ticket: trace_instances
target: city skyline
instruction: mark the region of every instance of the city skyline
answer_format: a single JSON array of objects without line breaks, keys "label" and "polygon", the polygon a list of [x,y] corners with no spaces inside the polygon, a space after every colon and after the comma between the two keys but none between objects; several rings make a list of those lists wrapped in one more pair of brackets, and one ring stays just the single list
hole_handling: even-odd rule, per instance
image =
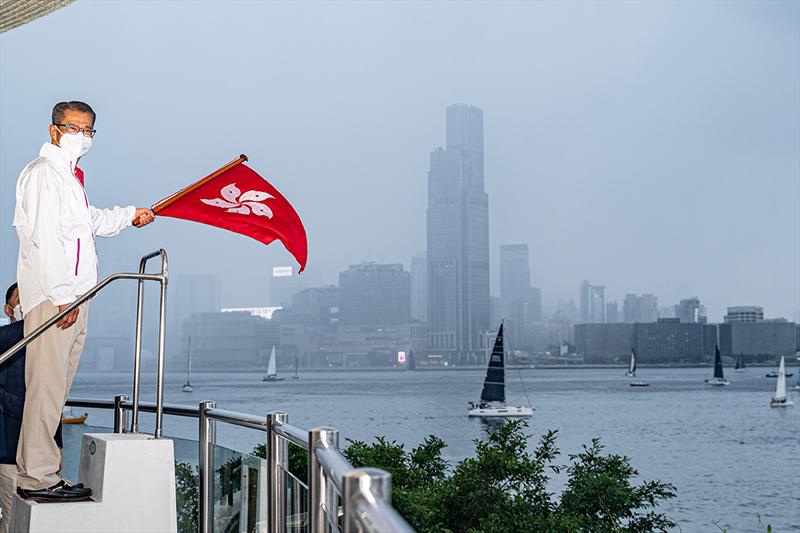
[{"label": "city skyline", "polygon": [[[606,300],[622,302],[626,293],[651,293],[670,305],[699,294],[712,321],[720,321],[728,305],[762,305],[768,315],[794,319],[800,309],[798,188],[800,131],[797,124],[798,35],[791,22],[799,16],[796,3],[722,4],[608,4],[592,6],[592,18],[571,4],[555,10],[546,3],[506,4],[497,9],[477,4],[334,6],[315,4],[322,16],[308,20],[303,7],[280,4],[231,5],[199,4],[189,13],[171,4],[77,3],[0,37],[0,125],[3,141],[0,151],[0,282],[8,286],[14,279],[17,239],[11,224],[14,179],[44,141],[52,103],[69,97],[87,100],[98,110],[97,139],[85,162],[89,198],[96,206],[151,203],[242,153],[295,204],[309,231],[310,269],[318,269],[321,283],[332,283],[347,265],[367,261],[407,264],[425,242],[427,152],[440,143],[445,107],[464,101],[485,110],[487,191],[491,199],[489,221],[491,294],[499,295],[499,244],[528,243],[535,286],[542,288],[545,309],[554,310],[584,278],[606,286]],[[279,244],[268,247],[210,228],[160,218],[152,227],[98,243],[102,274],[110,273],[116,255],[136,256],[164,246],[170,253],[172,274],[203,272],[222,277],[224,307],[248,307],[265,303],[272,267],[293,264]],[[86,50],[85,64],[103,65],[89,76],[75,76],[66,66],[54,65],[52,72],[30,72],[30,62],[48,61],[48,35],[64,26],[95,32],[105,45]],[[167,53],[155,43],[169,35],[180,19],[197,28],[215,19],[218,34],[232,36],[225,52],[193,34],[181,40]],[[198,111],[211,103],[224,107],[225,121],[213,128],[193,127]],[[115,22],[123,19],[152,30],[154,39],[145,43]],[[288,26],[300,32],[300,45],[286,49]],[[307,45],[307,34],[337,45],[323,49]],[[574,31],[587,37],[579,43],[563,38]],[[252,35],[263,47],[242,46]],[[727,226],[745,215],[751,223]],[[203,57],[203,69],[186,58]],[[414,42],[401,38],[413,30]]]}]

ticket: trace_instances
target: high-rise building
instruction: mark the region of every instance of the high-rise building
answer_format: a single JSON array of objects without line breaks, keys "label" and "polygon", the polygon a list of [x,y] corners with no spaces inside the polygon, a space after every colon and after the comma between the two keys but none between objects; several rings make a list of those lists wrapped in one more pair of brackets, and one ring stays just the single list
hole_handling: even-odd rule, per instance
[{"label": "high-rise building", "polygon": [[531,304],[530,305],[530,318],[532,322],[538,322],[543,319],[542,304],[542,292],[540,288],[536,287],[531,287],[530,292],[531,296],[530,297]]},{"label": "high-rise building", "polygon": [[617,301],[611,301],[606,304],[606,323],[616,323],[620,322],[619,317],[619,312],[618,305]]},{"label": "high-rise building", "polygon": [[656,322],[659,317],[658,302],[657,297],[652,294],[626,294],[623,304],[622,317],[624,322],[629,323],[643,323]]},{"label": "high-rise building", "polygon": [[289,305],[294,294],[306,287],[292,266],[278,266],[272,268],[272,275],[270,279],[270,302],[271,306],[279,307]]},{"label": "high-rise building", "polygon": [[695,323],[704,322],[705,310],[704,306],[701,305],[698,297],[689,297],[691,298],[682,299],[676,307],[676,317],[683,323]]},{"label": "high-rise building", "polygon": [[175,320],[176,325],[182,327],[184,321],[193,314],[200,313],[215,313],[221,310],[221,282],[219,276],[208,274],[187,274],[177,276],[175,282],[175,296],[174,300]]},{"label": "high-rise building", "polygon": [[362,263],[358,265],[353,265],[339,275],[341,306],[340,314],[342,323],[348,325],[407,324],[411,319],[411,275],[399,264]]},{"label": "high-rise building", "polygon": [[580,322],[587,323],[604,323],[606,310],[605,305],[605,297],[604,293],[605,287],[601,285],[593,285],[588,281],[584,280],[579,287],[579,300]]},{"label": "high-rise building", "polygon": [[431,153],[428,181],[427,237],[428,281],[428,329],[430,350],[463,362],[476,361],[483,356],[483,343],[490,328],[488,196],[484,190],[483,135],[483,112],[475,107],[461,104],[447,107],[447,141],[445,149],[440,148]]},{"label": "high-rise building", "polygon": [[530,280],[529,253],[527,244],[500,245],[500,293],[501,303],[504,308],[504,312],[508,318],[525,321],[527,317],[523,317],[523,312],[527,311],[530,297]]},{"label": "high-rise building", "polygon": [[411,269],[411,317],[415,320],[422,322],[427,322],[427,257],[425,252],[421,252],[412,258]]},{"label": "high-rise building", "polygon": [[756,322],[764,320],[764,311],[762,306],[734,306],[727,308],[727,313],[724,318],[724,323],[741,322]]}]

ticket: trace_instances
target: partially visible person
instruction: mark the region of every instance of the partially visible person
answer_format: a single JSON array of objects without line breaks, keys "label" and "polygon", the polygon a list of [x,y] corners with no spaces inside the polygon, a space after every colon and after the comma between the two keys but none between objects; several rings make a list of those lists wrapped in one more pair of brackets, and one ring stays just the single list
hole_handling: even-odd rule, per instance
[{"label": "partially visible person", "polygon": [[[17,475],[16,456],[25,396],[25,349],[21,350],[0,366],[0,509],[2,513],[0,520],[0,533],[10,533],[12,499],[17,487]],[[10,325],[0,327],[0,355],[23,338],[24,324],[19,299],[19,292],[16,282],[6,290],[3,311],[11,321]],[[54,438],[57,446],[62,449],[61,432],[61,425]]]}]

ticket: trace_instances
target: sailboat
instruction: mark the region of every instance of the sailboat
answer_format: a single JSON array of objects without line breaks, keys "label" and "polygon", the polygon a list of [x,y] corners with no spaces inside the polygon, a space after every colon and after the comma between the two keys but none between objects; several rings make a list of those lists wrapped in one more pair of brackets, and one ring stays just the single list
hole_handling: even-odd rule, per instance
[{"label": "sailboat", "polygon": [[299,378],[298,370],[299,366],[299,363],[297,355],[295,355],[294,358],[294,374],[291,379],[298,380]]},{"label": "sailboat", "polygon": [[283,381],[285,378],[277,376],[276,363],[276,353],[275,346],[273,346],[271,352],[269,360],[267,369],[267,373],[263,376],[262,381],[266,382]]},{"label": "sailboat", "polygon": [[720,352],[719,351],[718,345],[715,345],[714,370],[713,378],[710,380],[706,379],[704,383],[714,386],[723,386],[731,384],[724,376]]},{"label": "sailboat", "polygon": [[187,370],[187,379],[186,383],[182,386],[182,392],[189,393],[193,392],[193,388],[191,384],[191,364],[192,360],[191,341],[191,336],[188,339],[188,347]]},{"label": "sailboat", "polygon": [[740,353],[736,361],[735,367],[735,371],[738,372],[744,372],[746,369],[743,353],[740,352]]},{"label": "sailboat", "polygon": [[[800,391],[800,367],[798,370],[798,376],[799,374],[798,380],[792,388],[792,390],[799,391]],[[800,364],[800,351],[799,350],[796,354],[796,358]]]},{"label": "sailboat", "polygon": [[[629,365],[629,369],[626,373],[626,377],[635,378],[636,376],[637,362],[635,350],[632,347]],[[631,382],[630,385],[632,387],[648,387],[650,383],[640,382],[642,381]]]},{"label": "sailboat", "polygon": [[468,416],[473,417],[531,417],[534,410],[529,406],[506,406],[505,401],[505,376],[503,330],[503,324],[501,323],[490,358],[484,383],[480,403],[469,402],[468,411]]},{"label": "sailboat", "polygon": [[779,368],[775,395],[771,398],[770,405],[772,407],[787,407],[793,405],[793,401],[787,397],[786,390],[786,375],[784,358],[782,355]]}]

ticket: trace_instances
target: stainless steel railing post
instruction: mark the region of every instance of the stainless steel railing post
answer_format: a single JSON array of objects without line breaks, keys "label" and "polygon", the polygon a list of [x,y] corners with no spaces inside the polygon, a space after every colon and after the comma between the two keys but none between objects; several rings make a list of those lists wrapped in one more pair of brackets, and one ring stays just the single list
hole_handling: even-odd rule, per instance
[{"label": "stainless steel railing post", "polygon": [[[358,468],[344,475],[343,494],[343,515],[344,533],[357,533],[362,531],[358,518],[360,501],[364,499],[366,495],[382,500],[387,506],[391,506],[391,475],[382,470],[371,468]],[[372,530],[390,532],[384,526],[377,529],[365,528],[369,531]]]},{"label": "stainless steel railing post", "polygon": [[[135,334],[134,361],[134,377],[132,398],[133,398],[131,427],[130,431],[133,433],[138,433],[139,398],[141,361],[143,317],[144,281],[140,279],[138,282],[137,297],[137,304]],[[139,274],[144,273],[148,257],[146,256],[140,260]]]},{"label": "stainless steel railing post", "polygon": [[[165,270],[162,270],[164,277],[160,284],[159,338],[158,345],[157,380],[156,405],[155,438],[162,438],[163,409],[164,379],[165,353],[166,317],[167,281]],[[162,265],[166,260],[165,255],[162,260]]]},{"label": "stainless steel railing post", "polygon": [[127,425],[127,412],[123,407],[122,403],[128,401],[128,395],[116,395],[114,399],[114,433],[124,433]]},{"label": "stainless steel railing post", "polygon": [[199,466],[198,529],[199,533],[213,533],[214,518],[213,513],[213,448],[215,440],[214,421],[207,416],[208,410],[216,407],[216,402],[204,401],[199,403],[199,453],[198,460]]},{"label": "stainless steel railing post", "polygon": [[324,533],[328,530],[326,512],[336,512],[327,500],[330,492],[329,482],[326,478],[315,451],[319,448],[337,448],[339,444],[339,434],[337,430],[327,427],[320,427],[309,430],[308,467],[308,531],[312,533]]},{"label": "stainless steel railing post", "polygon": [[286,509],[287,477],[285,473],[288,469],[288,442],[275,432],[274,425],[288,423],[288,415],[283,412],[268,412],[267,417],[267,444],[268,480],[268,533],[284,533],[286,528]]}]

